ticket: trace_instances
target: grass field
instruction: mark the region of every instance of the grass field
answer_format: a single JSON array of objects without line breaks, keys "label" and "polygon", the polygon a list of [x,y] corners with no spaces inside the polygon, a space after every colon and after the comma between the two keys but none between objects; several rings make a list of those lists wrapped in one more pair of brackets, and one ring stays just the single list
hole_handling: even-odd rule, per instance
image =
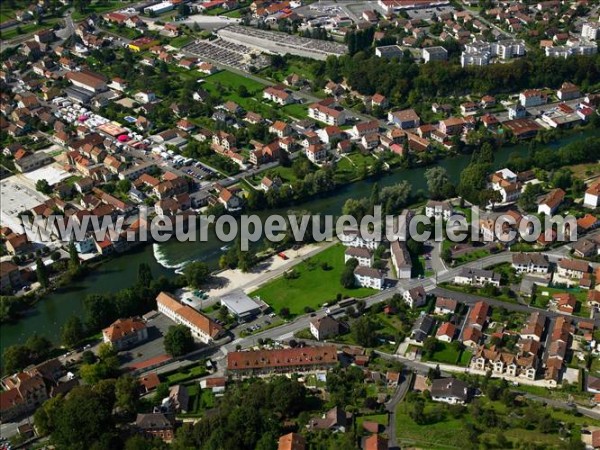
[{"label": "grass field", "polygon": [[308,106],[305,104],[295,103],[293,104],[287,105],[282,108],[281,111],[295,118],[304,119],[308,117]]},{"label": "grass field", "polygon": [[[458,419],[448,413],[447,406],[438,404],[428,401],[425,406],[425,414],[430,414],[435,411],[441,414],[440,420],[422,425],[415,423],[409,415],[412,405],[406,402],[400,403],[396,411],[396,418],[398,443],[404,448],[409,447],[427,448],[433,450],[462,449],[467,438],[465,426],[468,423],[475,423],[476,419],[469,413]],[[486,399],[481,399],[486,409],[493,409],[497,416],[506,421],[508,425],[507,429],[491,428],[482,433],[478,437],[481,444],[480,448],[504,448],[497,445],[497,437],[500,430],[513,445],[508,448],[519,448],[518,443],[529,442],[538,444],[542,448],[564,448],[565,443],[557,432],[551,433],[543,433],[535,429],[526,429],[521,427],[518,417],[517,411],[512,411],[500,402],[492,402]],[[576,427],[575,434],[579,427],[590,420],[584,417],[578,417],[563,411],[558,411],[548,408],[547,410],[555,419],[569,423]]]},{"label": "grass field", "polygon": [[102,2],[101,4],[93,3],[85,7],[85,12],[81,13],[75,10],[72,15],[73,20],[77,21],[83,19],[93,13],[101,14],[124,7],[123,2],[119,1],[114,1],[110,2]]},{"label": "grass field", "polygon": [[179,371],[171,374],[167,376],[165,381],[170,385],[176,384],[192,379],[202,376],[206,374],[206,368],[200,364],[193,367],[185,369]]},{"label": "grass field", "polygon": [[45,20],[42,24],[38,24],[32,23],[22,24],[16,27],[12,27],[7,29],[0,32],[0,39],[5,40],[9,40],[15,38],[19,36],[36,32],[40,30],[51,28],[56,23],[61,19],[56,18]]},{"label": "grass field", "polygon": [[[375,292],[373,289],[363,288],[346,289],[341,286],[340,281],[341,275],[344,269],[344,255],[345,247],[339,243],[329,248],[295,266],[293,270],[299,277],[292,279],[280,277],[270,282],[250,294],[250,296],[258,296],[278,312],[284,307],[289,308],[292,315],[304,314],[304,307],[318,308],[324,303],[332,301],[338,293],[352,297],[362,298],[371,295]],[[331,269],[325,270],[320,266],[326,262]]]},{"label": "grass field", "polygon": [[170,45],[177,48],[180,48],[188,44],[193,41],[194,37],[186,35],[182,35],[175,38],[170,41]]},{"label": "grass field", "polygon": [[357,420],[357,427],[359,430],[362,429],[362,424],[365,422],[374,422],[386,427],[388,423],[388,414],[373,414],[371,415],[366,415],[357,417],[356,422]]},{"label": "grass field", "polygon": [[452,345],[444,342],[438,341],[436,350],[430,358],[426,358],[423,354],[422,361],[430,361],[443,363],[462,366],[465,367],[469,364],[472,354],[472,352],[468,350],[458,350]]}]

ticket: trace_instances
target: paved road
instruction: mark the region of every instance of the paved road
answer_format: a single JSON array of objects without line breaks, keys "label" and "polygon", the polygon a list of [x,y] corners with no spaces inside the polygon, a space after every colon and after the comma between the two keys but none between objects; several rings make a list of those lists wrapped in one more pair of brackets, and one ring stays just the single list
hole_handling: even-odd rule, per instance
[{"label": "paved road", "polygon": [[[588,321],[592,319],[565,314],[558,312],[515,303],[510,303],[500,300],[464,293],[442,288],[436,288],[431,291],[434,295],[452,298],[462,303],[468,304],[470,305],[478,301],[484,300],[492,306],[497,307],[501,307],[511,311],[528,313],[537,312],[549,318],[555,318],[561,316],[568,317],[577,323],[583,321]],[[600,319],[596,319],[595,322],[596,327],[600,326]]]},{"label": "paved road", "polygon": [[388,414],[388,425],[387,429],[388,441],[388,448],[391,450],[400,449],[397,442],[396,423],[396,412],[398,404],[402,401],[409,390],[414,376],[414,372],[403,370],[402,375],[402,382],[397,387],[391,399],[386,403],[385,407]]}]

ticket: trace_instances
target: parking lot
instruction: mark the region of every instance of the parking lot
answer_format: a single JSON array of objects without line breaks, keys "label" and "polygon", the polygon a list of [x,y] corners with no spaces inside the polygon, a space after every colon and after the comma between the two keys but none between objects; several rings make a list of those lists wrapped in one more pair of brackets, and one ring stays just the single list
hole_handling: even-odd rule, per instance
[{"label": "parking lot", "polygon": [[148,320],[147,324],[148,330],[148,341],[131,349],[120,353],[119,358],[122,366],[130,366],[165,354],[164,345],[164,337],[169,327],[177,324],[163,314],[158,313],[158,315],[152,319]]}]

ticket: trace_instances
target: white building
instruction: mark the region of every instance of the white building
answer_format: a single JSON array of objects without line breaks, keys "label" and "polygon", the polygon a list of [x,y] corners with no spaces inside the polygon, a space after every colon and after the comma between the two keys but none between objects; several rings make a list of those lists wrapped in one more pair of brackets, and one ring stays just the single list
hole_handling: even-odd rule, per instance
[{"label": "white building", "polygon": [[410,308],[417,308],[425,305],[427,296],[426,292],[422,286],[417,286],[417,287],[407,290],[403,293],[403,298]]},{"label": "white building", "polygon": [[547,100],[547,95],[540,90],[536,89],[531,89],[523,91],[519,95],[519,100],[522,106],[526,108],[529,107],[539,106],[545,104]]},{"label": "white building", "polygon": [[429,200],[425,207],[425,215],[430,218],[442,218],[443,220],[447,220],[452,216],[453,210],[449,202],[445,201],[437,201]]},{"label": "white building", "polygon": [[599,206],[600,190],[600,182],[596,182],[587,189],[585,193],[583,206],[590,208],[595,208]]},{"label": "white building", "polygon": [[425,63],[428,63],[432,61],[446,61],[448,57],[448,52],[444,47],[438,46],[433,47],[422,48],[422,57]]},{"label": "white building", "polygon": [[469,399],[469,389],[468,384],[460,380],[452,378],[433,379],[430,391],[432,400],[435,401],[451,404],[465,404]]},{"label": "white building", "polygon": [[345,263],[354,258],[357,260],[360,266],[370,267],[373,262],[373,254],[369,248],[363,247],[348,247],[345,251],[344,261]]},{"label": "white building", "polygon": [[204,343],[209,343],[221,336],[223,332],[223,328],[218,324],[189,306],[183,305],[174,298],[165,292],[161,292],[157,298],[157,303],[158,311],[165,315],[178,324],[182,324],[189,328],[193,337],[198,340]]},{"label": "white building", "polygon": [[374,251],[380,245],[380,241],[371,236],[367,236],[362,234],[360,230],[349,228],[345,228],[339,238],[343,245],[351,247],[364,247]]},{"label": "white building", "polygon": [[395,269],[397,278],[400,279],[410,279],[412,272],[412,261],[405,242],[397,240],[391,243],[390,248],[391,255],[392,259],[392,263]]},{"label": "white building", "polygon": [[593,41],[597,39],[598,37],[598,31],[600,26],[600,22],[589,22],[582,25],[581,37],[588,40]]},{"label": "white building", "polygon": [[549,263],[547,258],[545,255],[538,253],[516,253],[512,255],[512,268],[518,273],[548,274],[549,269]]},{"label": "white building", "polygon": [[455,276],[454,281],[455,284],[465,285],[482,286],[489,284],[499,287],[501,279],[500,274],[494,272],[490,270],[485,270],[473,268],[462,268],[459,274]]},{"label": "white building", "polygon": [[358,285],[379,290],[383,290],[384,279],[383,272],[377,269],[361,266],[357,266],[354,271],[355,279]]}]

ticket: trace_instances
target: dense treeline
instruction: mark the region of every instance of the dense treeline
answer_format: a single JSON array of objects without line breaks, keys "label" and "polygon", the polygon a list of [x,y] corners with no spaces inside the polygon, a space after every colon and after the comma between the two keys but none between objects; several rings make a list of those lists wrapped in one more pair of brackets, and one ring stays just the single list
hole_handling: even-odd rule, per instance
[{"label": "dense treeline", "polygon": [[365,95],[371,95],[378,92],[388,97],[394,105],[403,106],[414,105],[417,101],[439,97],[479,93],[483,94],[514,93],[526,88],[543,87],[557,88],[566,80],[579,84],[584,92],[600,81],[600,55],[589,57],[573,57],[568,59],[550,58],[539,55],[530,55],[508,64],[495,64],[491,66],[462,68],[456,64],[446,63],[416,64],[411,58],[393,59],[380,58],[360,51],[353,55],[346,55],[339,58],[331,57],[319,67],[313,65],[314,75],[340,82],[344,77],[353,88]]},{"label": "dense treeline", "polygon": [[310,397],[303,385],[286,377],[276,377],[268,383],[262,380],[231,386],[220,403],[217,411],[192,426],[186,424],[178,433],[173,448],[179,450],[194,448],[205,450],[263,450],[276,448],[276,440],[282,433],[281,424],[289,419],[297,417],[300,413],[314,408],[314,399]]},{"label": "dense treeline", "polygon": [[168,291],[180,286],[184,278],[168,279],[164,277],[154,279],[147,264],[141,263],[138,273],[138,280],[133,286],[114,293],[100,294],[90,294],[84,298],[84,323],[87,330],[92,333],[97,332],[109,325],[118,318],[140,315],[156,308],[156,297],[160,291]]},{"label": "dense treeline", "polygon": [[535,167],[551,170],[557,169],[561,167],[576,164],[596,162],[600,157],[600,137],[591,137],[583,140],[578,140],[564,146],[557,150],[550,148],[540,148],[533,145],[529,155],[525,157],[517,155],[512,155],[507,164],[512,170],[522,171]]}]

